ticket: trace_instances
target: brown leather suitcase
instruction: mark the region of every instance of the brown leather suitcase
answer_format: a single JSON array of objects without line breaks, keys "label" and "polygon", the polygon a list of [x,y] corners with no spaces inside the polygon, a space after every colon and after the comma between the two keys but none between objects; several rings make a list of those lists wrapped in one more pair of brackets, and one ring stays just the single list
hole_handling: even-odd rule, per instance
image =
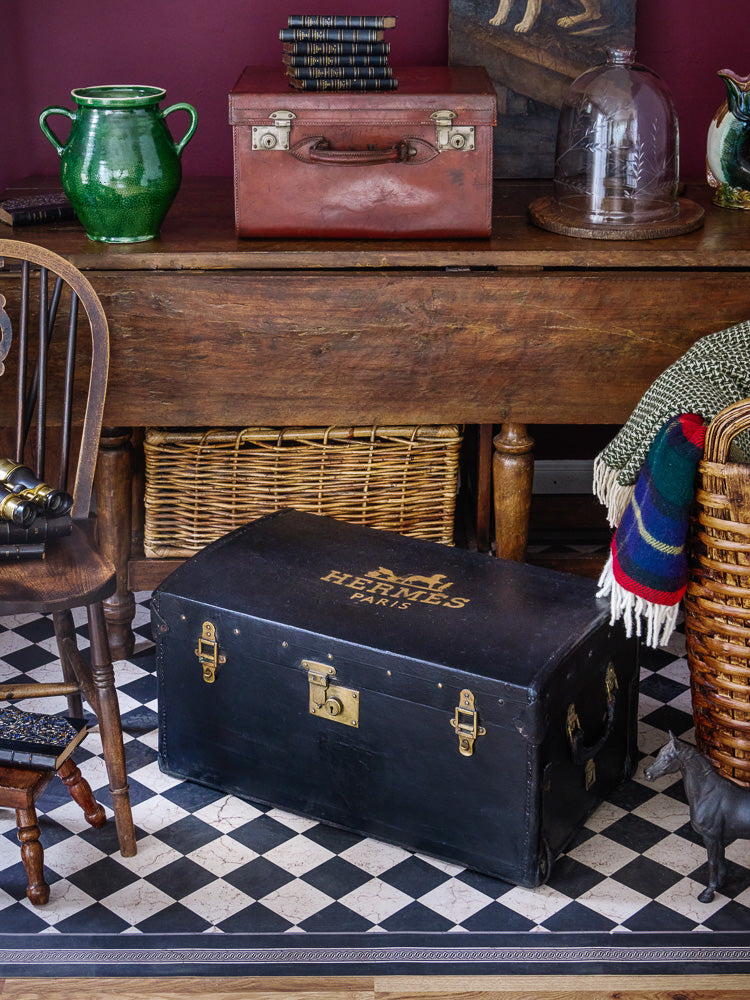
[{"label": "brown leather suitcase", "polygon": [[235,221],[238,236],[275,237],[396,238],[485,237],[490,234],[491,220],[493,126],[496,119],[496,96],[487,72],[482,67],[411,67],[393,70],[399,84],[395,91],[295,91],[281,68],[247,67],[228,96],[234,142]]}]

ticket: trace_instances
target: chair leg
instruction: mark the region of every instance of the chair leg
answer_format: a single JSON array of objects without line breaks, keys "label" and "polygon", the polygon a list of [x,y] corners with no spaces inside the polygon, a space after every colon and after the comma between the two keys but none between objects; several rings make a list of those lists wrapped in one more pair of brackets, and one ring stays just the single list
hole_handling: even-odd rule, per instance
[{"label": "chair leg", "polygon": [[67,788],[72,798],[82,809],[86,820],[90,826],[97,828],[103,826],[106,822],[106,816],[104,808],[95,800],[90,785],[82,775],[80,770],[70,756],[59,768],[57,773]]},{"label": "chair leg", "polygon": [[42,905],[48,902],[51,889],[44,879],[43,865],[44,857],[44,851],[39,839],[40,831],[34,806],[16,809],[16,815],[18,831],[17,835],[21,845],[21,857],[28,879],[26,894],[32,905]]},{"label": "chair leg", "polygon": [[[78,679],[74,664],[71,660],[71,645],[76,648],[75,631],[72,615],[70,610],[53,612],[53,620],[58,648],[60,654],[64,681],[71,683],[78,683]],[[69,715],[74,718],[83,718],[82,700],[80,694],[67,695],[68,709]]]},{"label": "chair leg", "polygon": [[124,857],[134,856],[136,852],[136,840],[128,787],[120,714],[102,603],[87,606],[91,648],[91,663],[98,704],[97,711],[104,756],[112,796],[115,821],[121,853]]}]

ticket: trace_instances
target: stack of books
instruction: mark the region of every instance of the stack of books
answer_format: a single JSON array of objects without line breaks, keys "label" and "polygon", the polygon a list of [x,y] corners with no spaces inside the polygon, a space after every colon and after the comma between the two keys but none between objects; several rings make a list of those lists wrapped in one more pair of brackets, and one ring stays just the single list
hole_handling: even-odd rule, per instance
[{"label": "stack of books", "polygon": [[58,517],[39,516],[28,526],[18,525],[0,517],[0,561],[11,559],[32,559],[44,557],[48,540],[53,538],[71,534],[72,528],[72,521],[69,513]]},{"label": "stack of books", "polygon": [[303,90],[396,90],[398,83],[389,64],[390,43],[384,40],[386,30],[395,27],[396,18],[391,16],[367,15],[290,15],[286,27],[280,30],[280,39],[283,44],[283,62],[292,87]]}]

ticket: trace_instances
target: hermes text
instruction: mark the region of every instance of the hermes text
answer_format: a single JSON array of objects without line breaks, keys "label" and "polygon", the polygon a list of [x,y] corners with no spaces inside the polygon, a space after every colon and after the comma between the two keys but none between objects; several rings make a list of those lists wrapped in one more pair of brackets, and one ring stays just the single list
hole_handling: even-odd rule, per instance
[{"label": "hermes text", "polygon": [[449,608],[462,608],[469,602],[470,598],[450,595],[448,591],[454,585],[442,573],[429,576],[414,574],[398,576],[384,566],[360,576],[335,570],[322,577],[322,581],[331,583],[351,590],[350,599],[362,603],[401,609],[407,609],[417,603],[421,603]]}]

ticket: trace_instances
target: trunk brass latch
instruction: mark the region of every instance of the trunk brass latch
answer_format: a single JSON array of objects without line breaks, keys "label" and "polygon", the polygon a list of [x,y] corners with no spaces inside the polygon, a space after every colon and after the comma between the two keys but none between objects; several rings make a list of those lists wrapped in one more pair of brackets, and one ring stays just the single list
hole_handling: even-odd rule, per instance
[{"label": "trunk brass latch", "polygon": [[309,713],[354,727],[358,727],[359,707],[359,692],[354,690],[331,684],[330,679],[336,675],[335,667],[310,660],[302,660],[302,667],[308,671],[309,691]]},{"label": "trunk brass latch", "polygon": [[459,704],[456,708],[454,716],[450,723],[459,738],[459,751],[461,755],[468,756],[473,755],[475,742],[478,736],[486,735],[486,729],[478,724],[478,718],[473,694],[468,688],[461,691]]},{"label": "trunk brass latch", "polygon": [[211,622],[205,621],[202,626],[202,633],[198,640],[198,646],[194,651],[203,670],[203,678],[206,683],[214,683],[218,666],[226,662],[226,656],[220,652],[215,627]]}]

